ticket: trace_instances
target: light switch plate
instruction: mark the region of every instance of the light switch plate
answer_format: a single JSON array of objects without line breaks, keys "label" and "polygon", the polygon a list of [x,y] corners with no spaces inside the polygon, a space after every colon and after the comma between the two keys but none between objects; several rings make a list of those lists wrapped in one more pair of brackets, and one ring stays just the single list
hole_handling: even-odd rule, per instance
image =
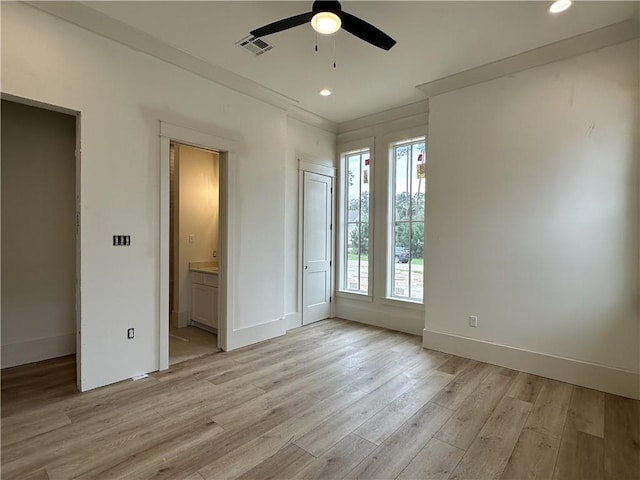
[{"label": "light switch plate", "polygon": [[130,246],[131,244],[130,235],[113,235],[113,246]]}]

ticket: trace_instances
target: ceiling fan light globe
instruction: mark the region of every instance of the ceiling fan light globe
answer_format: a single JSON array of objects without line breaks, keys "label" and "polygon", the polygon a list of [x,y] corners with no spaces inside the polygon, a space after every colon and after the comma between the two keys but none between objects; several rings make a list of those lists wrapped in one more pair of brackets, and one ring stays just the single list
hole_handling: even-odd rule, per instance
[{"label": "ceiling fan light globe", "polygon": [[549,11],[552,13],[560,13],[566,10],[571,6],[572,2],[571,0],[557,0],[550,6]]},{"label": "ceiling fan light globe", "polygon": [[341,20],[339,16],[334,13],[330,12],[319,12],[312,17],[311,23],[312,27],[319,33],[324,34],[330,34],[334,33],[340,29],[341,25]]}]

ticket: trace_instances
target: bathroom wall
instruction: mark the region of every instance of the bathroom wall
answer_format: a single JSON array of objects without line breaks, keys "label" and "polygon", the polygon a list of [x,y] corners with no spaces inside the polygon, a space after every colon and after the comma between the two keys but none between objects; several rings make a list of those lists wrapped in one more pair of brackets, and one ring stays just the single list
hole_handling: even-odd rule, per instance
[{"label": "bathroom wall", "polygon": [[182,327],[187,326],[190,318],[191,296],[189,262],[218,261],[213,256],[213,252],[218,250],[219,186],[219,158],[217,153],[183,145],[175,145],[174,183],[175,193],[175,211],[178,215],[176,224],[178,229],[174,242],[177,248],[173,260],[177,262],[173,270],[177,273],[174,285],[174,312],[172,316],[173,324]]},{"label": "bathroom wall", "polygon": [[2,168],[1,172],[2,288],[1,310],[2,368],[18,365],[74,353],[76,320],[75,305],[76,280],[75,197],[75,156],[76,120],[74,116],[2,100]]}]

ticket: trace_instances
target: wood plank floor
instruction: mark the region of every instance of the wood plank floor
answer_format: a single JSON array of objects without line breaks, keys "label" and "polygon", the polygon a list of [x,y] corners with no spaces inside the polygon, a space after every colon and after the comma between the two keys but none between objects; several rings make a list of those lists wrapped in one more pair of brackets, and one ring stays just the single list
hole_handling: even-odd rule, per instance
[{"label": "wood plank floor", "polygon": [[640,402],[421,348],[419,337],[334,319],[291,331],[285,336],[232,352],[213,354],[184,362],[142,380],[124,382],[81,394],[75,390],[75,358],[67,357],[2,371],[1,479],[167,479],[190,480],[221,479],[569,479],[638,479],[640,475]]}]

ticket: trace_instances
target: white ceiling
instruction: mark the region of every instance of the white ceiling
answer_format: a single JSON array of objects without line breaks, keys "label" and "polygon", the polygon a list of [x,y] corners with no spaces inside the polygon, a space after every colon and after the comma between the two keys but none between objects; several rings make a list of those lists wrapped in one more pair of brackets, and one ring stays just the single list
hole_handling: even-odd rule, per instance
[{"label": "white ceiling", "polygon": [[[275,48],[259,57],[234,45],[253,29],[286,17],[310,11],[312,2],[176,1],[92,2],[86,5],[201,59],[235,73],[295,100],[301,108],[338,123],[399,106],[421,101],[426,97],[415,86],[633,17],[638,2],[600,2],[578,1],[567,11],[558,15],[548,14],[549,1],[515,2],[343,1],[343,9],[373,24],[397,40],[397,45],[387,52],[372,46],[343,31],[331,36],[318,38],[319,53],[314,53],[316,34],[308,24],[263,38]],[[317,92],[326,85],[335,93],[329,97],[321,97]],[[337,68],[333,69],[334,39]]]}]

